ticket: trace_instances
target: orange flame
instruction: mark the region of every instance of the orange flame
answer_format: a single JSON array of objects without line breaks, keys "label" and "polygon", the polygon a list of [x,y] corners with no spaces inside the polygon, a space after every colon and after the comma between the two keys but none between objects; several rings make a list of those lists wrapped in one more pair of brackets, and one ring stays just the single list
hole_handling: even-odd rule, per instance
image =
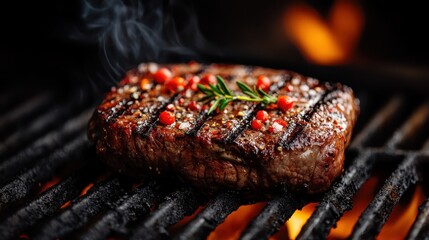
[{"label": "orange flame", "polygon": [[297,46],[305,58],[312,63],[324,65],[330,65],[344,63],[351,57],[359,39],[362,31],[364,19],[362,10],[355,0],[336,0],[330,11],[328,20],[323,19],[317,11],[311,7],[305,4],[295,4],[288,7],[285,16],[285,29],[292,42]]},{"label": "orange flame", "polygon": [[246,205],[239,207],[236,211],[231,214],[225,219],[224,223],[221,224],[209,235],[208,240],[234,240],[239,238],[240,234],[251,220],[254,219],[261,210],[264,207],[265,203],[256,203],[258,204]]},{"label": "orange flame", "polygon": [[[411,198],[402,199],[399,203],[393,210],[390,216],[377,238],[378,239],[404,239],[418,213],[418,207],[423,201],[425,197],[421,186],[417,186]],[[350,235],[361,214],[374,198],[382,182],[380,178],[376,177],[372,177],[364,183],[353,199],[353,210],[347,211],[330,231],[328,239],[347,239]],[[238,239],[247,225],[258,215],[266,204],[264,201],[256,204],[242,206],[228,216],[223,223],[218,226],[207,238],[209,240],[231,240]],[[292,216],[278,232],[269,238],[270,240],[287,239],[296,239],[302,228],[314,211],[317,203],[312,203],[307,205],[301,210],[297,210]],[[176,232],[196,216],[204,208],[200,207],[192,215],[185,218],[178,223],[172,226],[171,231]]]},{"label": "orange flame", "polygon": [[[423,191],[421,187],[417,187],[410,201],[405,203],[401,202],[394,208],[390,216],[377,238],[378,239],[404,239],[418,213],[418,207],[424,199]],[[335,228],[331,229],[328,239],[345,239],[351,235],[354,226],[357,222],[360,215],[372,200],[376,193],[376,187],[379,183],[379,179],[375,178],[370,178],[362,187],[355,196],[353,202],[353,209],[345,213],[341,219],[337,223]],[[309,204],[300,211],[296,211],[286,224],[288,228],[290,239],[295,239],[299,233],[302,227],[314,211],[316,204]]]},{"label": "orange flame", "polygon": [[413,196],[411,200],[408,204],[403,204],[399,203],[393,210],[387,222],[383,228],[378,236],[378,239],[405,239],[407,233],[410,229],[418,213],[418,206],[421,204],[425,197],[421,186],[417,187]]}]

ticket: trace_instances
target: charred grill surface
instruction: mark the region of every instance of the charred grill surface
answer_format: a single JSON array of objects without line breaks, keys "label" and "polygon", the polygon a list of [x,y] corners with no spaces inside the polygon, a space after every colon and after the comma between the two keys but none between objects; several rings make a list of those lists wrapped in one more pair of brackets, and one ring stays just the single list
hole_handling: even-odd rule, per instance
[{"label": "charred grill surface", "polygon": [[[310,193],[318,193],[326,190],[343,169],[345,148],[348,144],[357,117],[358,107],[350,88],[337,84],[322,83],[315,79],[302,76],[293,72],[256,67],[249,68],[238,65],[215,64],[207,66],[196,64],[189,65],[184,64],[172,65],[152,65],[130,71],[122,82],[108,93],[94,114],[89,125],[88,135],[97,146],[97,151],[102,160],[113,168],[132,176],[140,176],[148,174],[164,176],[174,174],[195,186],[208,192],[214,192],[220,189],[234,189],[252,192],[260,191],[268,192],[280,184],[287,184],[292,190]],[[208,75],[219,75],[226,79],[228,87],[238,95],[239,89],[234,82],[239,81],[254,86],[259,75],[268,76],[271,82],[270,93],[276,96],[287,96],[294,101],[294,106],[288,110],[263,107],[269,113],[269,118],[261,129],[250,128],[250,124],[263,105],[253,102],[235,101],[226,106],[225,110],[208,116],[203,105],[191,107],[195,102],[203,97],[202,93],[185,86],[177,92],[170,90],[168,83],[158,84],[154,81],[157,68],[167,68],[172,71],[172,75],[188,79],[194,76],[204,67],[204,75],[199,76],[202,80]],[[158,119],[160,112],[168,110],[175,116],[175,122],[171,124],[160,123]],[[290,125],[279,125],[278,120]],[[150,88],[144,85],[148,82],[152,84]]]},{"label": "charred grill surface", "polygon": [[124,194],[124,188],[121,188],[121,182],[116,178],[111,178],[89,189],[88,193],[77,200],[71,207],[59,212],[59,214],[53,216],[35,229],[33,235],[33,239],[50,239],[58,237],[63,237],[66,235],[71,233],[88,222],[90,218],[95,215],[104,208],[108,207],[114,201]]},{"label": "charred grill surface", "polygon": [[167,228],[168,227],[173,224],[184,218],[184,217],[193,213],[201,203],[201,199],[195,191],[189,188],[184,188],[176,191],[167,196],[165,201],[160,204],[159,208],[139,223],[135,224],[130,239],[166,239],[170,238]]},{"label": "charred grill surface", "polygon": [[197,215],[175,238],[183,240],[188,239],[205,239],[219,224],[223,222],[228,215],[239,207],[241,203],[241,199],[239,194],[235,192],[225,192],[217,196],[210,201],[202,212]]},{"label": "charred grill surface", "polygon": [[300,196],[290,192],[287,188],[283,188],[280,192],[273,197],[273,199],[268,202],[266,206],[258,216],[249,224],[241,235],[240,239],[244,240],[255,239],[267,239],[276,232],[283,226],[287,219],[289,219],[295,211],[296,209],[300,209],[311,201],[303,196]]},{"label": "charred grill surface", "polygon": [[154,204],[159,201],[162,195],[160,183],[155,182],[151,182],[148,184],[144,184],[133,191],[129,196],[125,195],[115,203],[113,209],[109,209],[99,214],[97,220],[86,226],[78,235],[79,238],[88,239],[107,239],[113,232],[126,234],[126,227],[130,222],[135,221],[139,218],[149,213]]},{"label": "charred grill surface", "polygon": [[[56,100],[60,91],[29,91],[22,95],[8,94],[8,90],[2,89],[1,99],[14,99],[10,104],[0,101],[0,144],[4,144],[0,149],[0,236],[4,239],[28,238],[33,239],[85,239],[128,238],[146,236],[153,238],[194,239],[206,239],[211,231],[225,228],[216,228],[244,203],[248,203],[241,193],[225,191],[216,194],[207,199],[196,189],[183,182],[160,181],[150,182],[121,177],[105,168],[95,155],[94,147],[88,143],[84,129],[93,108],[88,109],[89,103],[75,102],[77,94],[71,94],[73,98]],[[300,209],[309,202],[319,202],[317,207],[301,230],[297,239],[323,239],[334,236],[330,232],[347,211],[356,210],[356,195],[362,193],[365,181],[380,177],[380,167],[383,173],[378,192],[372,196],[366,210],[360,210],[361,218],[350,232],[349,238],[371,238],[383,236],[395,215],[396,206],[402,207],[414,189],[427,190],[427,177],[429,138],[429,107],[426,95],[415,101],[410,96],[387,93],[386,103],[378,94],[365,90],[358,95],[361,101],[362,111],[356,129],[356,134],[346,155],[347,165],[343,174],[326,192],[314,198],[304,197],[286,186],[280,190],[272,191],[264,207],[250,222],[234,235],[243,239],[267,239],[275,233],[284,234],[284,224],[296,209]],[[165,127],[158,122],[157,114],[168,109],[168,103],[178,104],[185,97],[185,105],[199,97],[187,97],[186,91],[165,94],[154,85],[144,90],[137,87],[136,94],[127,95],[122,102],[113,100],[110,124],[131,121],[130,114],[140,110],[141,115],[146,114],[148,119],[137,124],[139,131],[131,136],[138,141],[141,134],[148,138]],[[245,139],[258,139],[258,135],[249,126],[260,106],[245,103],[240,106],[233,104],[228,108],[235,113],[242,112],[243,117],[224,120],[233,120],[233,128],[221,131],[216,138],[212,132],[223,119],[216,114],[208,115],[203,111],[194,111],[191,116],[195,121],[179,119],[175,123],[189,122],[189,128],[179,129],[187,139],[199,137],[212,140],[217,146],[243,144]],[[323,109],[335,102],[342,90],[323,85],[321,90],[309,101],[300,105],[299,114],[291,116],[289,123],[282,131],[272,134],[276,140],[271,142],[276,146],[293,147],[302,137]],[[426,239],[428,234],[429,205],[426,195],[421,197],[419,211],[410,229],[404,229],[404,239]],[[226,80],[233,81],[247,75],[249,81],[261,74],[267,74],[265,69],[241,67],[214,66]],[[224,160],[232,164],[252,166],[254,175],[273,177],[260,170],[265,166],[263,162],[255,160],[256,153],[264,152],[258,146],[254,147],[239,164],[228,156]],[[283,94],[291,86],[300,89],[301,85],[294,85],[295,73],[285,71],[283,80],[279,80],[272,85],[271,94]],[[137,157],[143,155],[134,141],[127,141],[127,132],[118,131],[118,142],[132,150],[138,150]],[[140,109],[141,95],[154,95],[161,91],[158,105],[147,98],[145,107]],[[201,77],[210,72],[213,65],[199,65],[193,71]],[[181,77],[188,78],[188,67],[176,69]],[[138,76],[137,80],[151,76],[134,71],[130,76]],[[237,147],[231,150],[239,152],[250,148]],[[209,174],[207,170],[198,177]],[[83,95],[81,100],[90,99]],[[65,102],[62,108],[57,104]],[[164,131],[164,137],[170,132]],[[201,184],[213,184],[209,181]]]}]

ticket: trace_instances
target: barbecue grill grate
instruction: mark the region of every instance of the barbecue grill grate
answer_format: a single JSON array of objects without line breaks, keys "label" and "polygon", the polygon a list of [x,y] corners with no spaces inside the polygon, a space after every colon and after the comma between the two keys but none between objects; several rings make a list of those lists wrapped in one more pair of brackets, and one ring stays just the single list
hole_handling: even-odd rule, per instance
[{"label": "barbecue grill grate", "polygon": [[[147,239],[204,239],[231,213],[244,203],[239,193],[225,192],[206,200],[194,190],[179,184],[171,186],[155,181],[142,183],[112,173],[97,161],[93,146],[89,144],[85,134],[86,124],[94,107],[88,94],[83,94],[79,101],[67,98],[52,107],[51,101],[58,98],[52,91],[44,91],[21,100],[11,107],[0,113],[0,234],[4,240],[20,238],[44,239],[81,237],[87,239],[104,239],[110,236],[123,238],[138,239],[143,236]],[[355,130],[353,141],[347,152],[347,169],[326,194],[320,197],[316,209],[300,232],[298,239],[324,239],[346,211],[352,209],[352,199],[363,184],[374,174],[377,166],[388,163],[397,165],[359,219],[352,232],[351,239],[366,239],[376,237],[387,220],[392,210],[407,190],[421,182],[425,182],[423,172],[429,159],[429,130],[429,103],[410,102],[405,96],[390,96],[385,104],[374,100],[377,96],[365,91],[357,92],[361,102],[361,115]],[[278,231],[296,210],[315,200],[298,195],[285,188],[274,194],[256,218],[251,221],[241,234],[241,239],[266,239]],[[408,239],[419,239],[429,234],[429,204],[427,199],[419,209],[419,213],[408,235]],[[170,226],[195,212],[194,217],[178,230],[172,231]],[[61,179],[44,191],[40,191],[54,177]],[[24,128],[16,128],[14,122],[21,122]],[[82,190],[89,187],[95,183],[87,192]]]}]

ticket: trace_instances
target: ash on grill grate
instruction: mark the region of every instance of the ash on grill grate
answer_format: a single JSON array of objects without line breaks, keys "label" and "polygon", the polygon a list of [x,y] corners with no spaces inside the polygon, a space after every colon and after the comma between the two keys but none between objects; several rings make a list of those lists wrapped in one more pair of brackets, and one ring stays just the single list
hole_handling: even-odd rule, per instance
[{"label": "ash on grill grate", "polygon": [[[179,183],[170,184],[158,181],[138,183],[138,187],[131,187],[134,180],[113,175],[101,181],[95,181],[101,176],[110,175],[96,159],[93,148],[86,139],[85,127],[93,108],[87,103],[79,102],[53,107],[48,103],[54,95],[49,94],[34,96],[17,104],[0,117],[0,126],[7,128],[15,122],[26,122],[27,135],[13,128],[0,131],[3,138],[0,154],[8,157],[0,159],[0,235],[5,239],[14,239],[22,233],[33,239],[69,238],[102,239],[113,237],[136,239],[205,239],[235,211],[245,202],[237,192],[223,192],[210,199],[204,199],[194,190]],[[350,236],[352,239],[373,238],[379,234],[396,204],[400,201],[406,191],[420,182],[427,181],[422,174],[427,165],[429,142],[429,106],[427,102],[415,105],[402,96],[393,96],[385,104],[371,105],[371,93],[367,93],[367,99],[361,103],[364,122],[358,122],[357,130],[346,156],[347,166],[345,171],[328,192],[318,198],[310,199],[292,192],[285,188],[274,194],[261,211],[244,228],[239,239],[267,239],[283,227],[297,209],[301,209],[310,202],[318,202],[317,207],[299,233],[297,239],[326,239],[345,212],[353,210],[353,199],[364,183],[377,173],[377,169],[384,164],[389,164],[389,168],[384,169],[386,180],[359,219]],[[420,211],[408,235],[408,239],[418,239],[428,233],[429,205],[427,200],[420,206]],[[48,181],[55,175],[61,179],[46,191],[40,191],[40,183]],[[192,214],[191,221],[181,221],[187,216]],[[83,190],[92,184],[96,184],[88,192]],[[178,222],[180,227],[173,230],[172,225]]]}]

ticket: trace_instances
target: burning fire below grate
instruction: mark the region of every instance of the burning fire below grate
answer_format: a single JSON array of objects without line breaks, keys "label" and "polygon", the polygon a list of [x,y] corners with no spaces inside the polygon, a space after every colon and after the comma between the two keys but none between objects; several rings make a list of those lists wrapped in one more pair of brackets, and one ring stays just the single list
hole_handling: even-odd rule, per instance
[{"label": "burning fire below grate", "polygon": [[[34,239],[75,238],[105,239],[109,237],[120,239],[234,239],[369,239],[417,239],[429,233],[429,207],[427,196],[428,184],[424,174],[427,170],[429,142],[429,105],[426,97],[415,101],[400,95],[388,95],[386,101],[375,101],[379,97],[369,92],[358,92],[362,109],[353,139],[346,155],[346,165],[344,173],[326,193],[319,197],[310,198],[291,192],[286,188],[281,189],[268,201],[248,205],[239,193],[226,191],[207,199],[188,186],[169,184],[155,181],[142,183],[113,173],[98,162],[94,150],[86,138],[86,125],[93,108],[87,101],[76,103],[59,102],[59,107],[49,107],[50,101],[36,101],[40,96],[29,97],[28,102],[24,101],[11,110],[13,114],[3,114],[0,123],[11,128],[9,132],[2,131],[3,141],[10,148],[1,148],[0,177],[0,235],[5,239],[15,239],[19,236]],[[27,122],[21,131],[14,130],[12,123],[23,116]],[[42,110],[35,113],[31,110],[36,107]]]},{"label": "burning fire below grate", "polygon": [[[426,95],[416,100],[414,95],[392,94],[388,86],[373,91],[359,87],[360,83],[354,83],[361,103],[361,111],[351,144],[347,150],[345,171],[324,195],[311,198],[291,192],[286,188],[278,190],[269,201],[249,204],[236,192],[222,192],[208,200],[189,186],[155,181],[141,182],[114,173],[106,169],[98,160],[93,146],[89,144],[86,135],[86,127],[95,104],[87,89],[53,89],[27,86],[27,89],[9,87],[0,89],[0,239],[207,239],[211,240],[256,239],[423,239],[429,235],[429,181],[425,175],[428,169],[429,155],[429,100]],[[308,4],[293,2],[284,13],[282,25],[288,38],[301,53],[306,60],[315,66],[344,64],[352,61],[364,26],[364,13],[356,0],[335,0],[325,17]],[[124,39],[116,39],[105,38],[105,44],[116,43],[122,46]],[[144,51],[135,51],[145,55],[156,54]],[[71,92],[70,96],[58,96],[65,92]],[[134,17],[139,16],[140,12],[136,11]],[[120,65],[113,62],[110,67]],[[135,31],[129,31],[131,37]]]},{"label": "burning fire below grate", "polygon": [[[390,216],[377,237],[377,239],[405,239],[414,221],[418,214],[418,208],[425,199],[425,195],[421,186],[418,186],[414,189],[410,189],[406,198],[398,203],[393,210]],[[330,231],[326,239],[346,239],[351,236],[354,227],[362,213],[374,198],[383,181],[376,177],[371,177],[368,181],[364,183],[353,199],[353,209],[345,213]],[[239,239],[242,233],[251,220],[257,217],[267,203],[263,202],[254,204],[241,206],[227,217],[223,223],[216,227],[207,239],[212,240],[216,240],[220,239],[231,240]],[[296,239],[300,233],[301,229],[315,210],[317,203],[310,203],[301,209],[296,211],[286,223],[280,227],[279,231],[269,238],[273,240],[278,239]],[[183,226],[189,222],[197,214],[195,214],[178,223],[175,227]],[[200,213],[200,209],[195,213]]]}]

